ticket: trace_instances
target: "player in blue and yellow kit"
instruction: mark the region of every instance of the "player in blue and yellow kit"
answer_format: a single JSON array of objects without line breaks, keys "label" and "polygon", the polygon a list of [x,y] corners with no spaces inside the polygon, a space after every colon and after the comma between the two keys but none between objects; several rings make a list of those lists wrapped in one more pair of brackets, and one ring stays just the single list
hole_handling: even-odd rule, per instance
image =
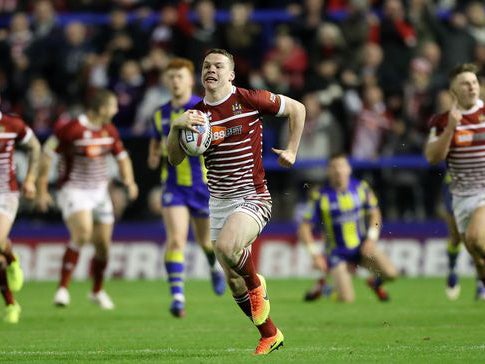
[{"label": "player in blue and yellow kit", "polygon": [[162,158],[161,180],[162,184],[162,214],[166,230],[167,238],[165,258],[165,264],[172,297],[170,312],[176,317],[183,317],[185,313],[184,276],[184,249],[186,244],[190,222],[192,222],[195,239],[204,251],[210,266],[213,289],[216,294],[221,295],[225,292],[225,280],[222,272],[216,268],[216,259],[210,239],[209,214],[209,194],[206,182],[206,172],[202,156],[198,157],[188,157],[179,165],[173,166],[168,163],[166,158],[166,138],[169,132],[171,122],[199,102],[201,98],[192,94],[194,83],[194,66],[191,61],[180,58],[174,58],[168,65],[166,71],[166,82],[172,96],[171,101],[161,107],[155,112],[153,122],[153,133],[150,143],[148,161],[149,167],[154,169],[158,167]]},{"label": "player in blue and yellow kit", "polygon": [[[310,249],[315,259],[321,259],[320,265],[323,272],[328,270],[332,277],[338,300],[345,302],[352,302],[355,296],[352,281],[352,273],[357,265],[363,266],[373,272],[376,276],[369,278],[368,283],[382,302],[389,299],[387,292],[382,287],[382,283],[397,278],[397,272],[388,258],[377,246],[382,221],[380,212],[375,195],[372,190],[366,182],[351,178],[352,169],[346,156],[342,154],[336,154],[329,159],[328,172],[328,181],[309,199],[307,209],[303,221],[299,227],[299,237]],[[325,235],[326,259],[314,247],[312,227],[323,226]]]}]

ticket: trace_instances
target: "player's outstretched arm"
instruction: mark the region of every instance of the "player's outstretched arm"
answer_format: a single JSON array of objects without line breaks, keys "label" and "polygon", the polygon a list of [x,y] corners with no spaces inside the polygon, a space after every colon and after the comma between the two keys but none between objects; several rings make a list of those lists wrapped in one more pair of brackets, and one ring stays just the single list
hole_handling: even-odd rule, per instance
[{"label": "player's outstretched arm", "polygon": [[205,121],[204,117],[200,115],[197,111],[193,110],[187,110],[179,117],[172,122],[169,134],[167,140],[167,145],[168,159],[169,163],[173,165],[177,165],[181,163],[186,156],[185,152],[184,152],[179,143],[179,137],[181,129],[188,129],[198,133],[198,131],[195,127],[195,125],[204,125]]},{"label": "player's outstretched arm", "polygon": [[299,224],[297,233],[298,239],[303,243],[310,253],[313,263],[313,267],[325,273],[327,269],[327,265],[320,248],[314,241],[312,229],[312,224],[308,222],[304,221]]},{"label": "player's outstretched arm", "polygon": [[298,149],[305,122],[306,112],[305,108],[303,104],[293,99],[283,95],[279,96],[284,98],[285,108],[283,112],[283,116],[287,116],[289,121],[289,134],[287,147],[284,150],[272,148],[273,152],[278,155],[278,163],[282,166],[288,168],[292,167],[295,162]]},{"label": "player's outstretched arm", "polygon": [[35,135],[32,135],[24,147],[27,151],[28,157],[28,162],[27,173],[24,182],[22,186],[22,192],[24,196],[28,199],[33,200],[36,196],[36,181],[38,176],[39,164],[41,149],[40,143]]},{"label": "player's outstretched arm", "polygon": [[123,158],[117,160],[119,170],[122,181],[126,188],[128,193],[128,196],[131,201],[135,200],[138,196],[139,190],[134,178],[134,174],[133,169],[131,158],[126,154]]}]

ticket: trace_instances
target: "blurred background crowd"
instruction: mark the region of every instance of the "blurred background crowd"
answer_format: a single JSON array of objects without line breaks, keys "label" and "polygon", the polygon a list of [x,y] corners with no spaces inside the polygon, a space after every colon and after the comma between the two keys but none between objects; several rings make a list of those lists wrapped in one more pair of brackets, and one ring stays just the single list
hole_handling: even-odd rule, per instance
[{"label": "blurred background crowd", "polygon": [[[447,73],[456,63],[475,62],[480,68],[480,78],[485,78],[485,6],[482,1],[446,0],[292,0],[245,1],[77,0],[0,0],[0,110],[20,114],[42,140],[48,136],[55,121],[81,113],[83,103],[97,87],[107,87],[117,94],[120,110],[114,120],[134,161],[138,182],[143,192],[139,200],[125,212],[124,218],[154,218],[157,208],[150,212],[147,206],[156,206],[158,174],[146,168],[147,143],[153,111],[170,97],[163,83],[163,70],[172,56],[188,57],[199,67],[205,51],[213,47],[225,48],[234,54],[236,62],[236,86],[262,88],[300,99],[307,108],[307,119],[299,156],[299,160],[323,160],[332,152],[345,151],[356,161],[373,161],[388,157],[420,155],[428,133],[427,124],[429,117],[450,107]],[[443,177],[443,168],[426,168],[421,163],[384,166],[378,163],[370,168],[358,168],[356,174],[369,180],[379,196],[386,219],[422,220],[436,217],[440,204],[439,192]],[[324,178],[323,163],[290,172],[269,168],[268,177],[275,204],[275,219],[289,219],[293,214],[293,207],[308,187]],[[286,125],[284,120],[267,118],[264,123],[264,156],[271,158],[271,147],[285,143]],[[119,217],[123,212],[123,192],[114,188],[119,197]]]}]

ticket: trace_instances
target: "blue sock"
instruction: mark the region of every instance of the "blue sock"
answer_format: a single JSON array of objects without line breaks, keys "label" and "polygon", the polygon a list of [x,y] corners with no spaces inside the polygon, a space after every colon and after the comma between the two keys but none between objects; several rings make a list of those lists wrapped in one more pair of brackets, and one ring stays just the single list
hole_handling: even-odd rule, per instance
[{"label": "blue sock", "polygon": [[456,245],[452,244],[449,240],[447,247],[448,265],[450,274],[451,273],[455,271],[456,265],[459,253],[460,253],[460,245]]},{"label": "blue sock", "polygon": [[173,298],[180,301],[184,301],[184,253],[180,251],[167,251],[165,255],[165,265],[168,277],[168,281],[170,286],[170,291]]}]

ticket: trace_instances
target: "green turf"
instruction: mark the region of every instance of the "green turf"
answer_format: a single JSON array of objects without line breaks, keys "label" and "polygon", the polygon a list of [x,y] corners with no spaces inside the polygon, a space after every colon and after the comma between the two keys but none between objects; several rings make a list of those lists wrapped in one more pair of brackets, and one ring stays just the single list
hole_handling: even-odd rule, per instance
[{"label": "green turf", "polygon": [[485,302],[473,301],[473,281],[469,279],[462,281],[462,296],[458,301],[450,302],[445,299],[443,289],[444,279],[400,279],[389,288],[393,301],[379,304],[360,278],[355,281],[357,298],[355,303],[345,305],[325,300],[309,303],[302,302],[303,292],[312,285],[310,280],[268,280],[273,319],[286,336],[285,347],[264,358],[251,356],[258,339],[257,331],[238,309],[229,294],[219,298],[213,295],[207,281],[187,281],[187,318],[173,319],[168,312],[169,299],[167,285],[163,282],[138,282],[110,281],[106,286],[117,306],[113,312],[103,312],[86,300],[88,282],[74,282],[71,291],[72,305],[68,308],[55,308],[51,304],[55,283],[27,283],[17,297],[23,308],[21,322],[17,325],[10,325],[0,322],[0,362],[17,363],[25,362],[90,363],[168,362],[173,363],[246,363],[251,362],[284,363],[334,363],[339,362],[372,363],[476,363],[485,361]]}]

